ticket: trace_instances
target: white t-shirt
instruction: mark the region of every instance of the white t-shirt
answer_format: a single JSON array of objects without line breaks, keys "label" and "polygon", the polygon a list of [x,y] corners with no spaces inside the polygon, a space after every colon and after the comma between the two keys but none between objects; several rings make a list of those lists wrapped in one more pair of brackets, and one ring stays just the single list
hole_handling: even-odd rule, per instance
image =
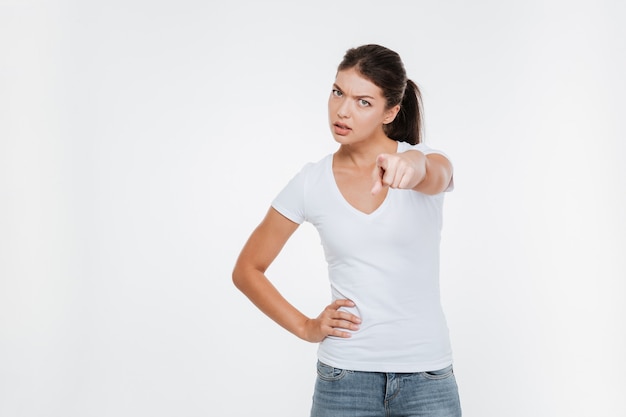
[{"label": "white t-shirt", "polygon": [[[333,155],[329,154],[318,162],[306,164],[272,202],[272,206],[285,217],[299,224],[305,221],[312,223],[318,230],[328,266],[328,272],[333,300],[340,298],[351,299],[356,307],[344,309],[360,317],[362,321],[359,330],[353,332],[350,338],[327,337],[318,347],[318,360],[331,366],[358,371],[389,372],[418,372],[441,369],[453,363],[447,325],[440,301],[439,282],[439,253],[444,193],[432,196],[410,190],[389,189],[384,202],[371,214],[366,214],[351,206],[342,195],[335,181],[332,169]],[[398,142],[398,153],[414,148],[426,154],[441,153],[421,144],[413,146],[404,142]]]}]

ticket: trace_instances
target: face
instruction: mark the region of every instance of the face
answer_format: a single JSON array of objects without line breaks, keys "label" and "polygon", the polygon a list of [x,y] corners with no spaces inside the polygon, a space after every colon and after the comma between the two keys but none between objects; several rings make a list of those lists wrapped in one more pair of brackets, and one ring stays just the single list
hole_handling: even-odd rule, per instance
[{"label": "face", "polygon": [[392,122],[400,107],[396,106],[386,109],[386,101],[380,88],[353,69],[338,72],[328,101],[329,123],[335,140],[341,144],[352,144],[384,137],[383,125]]}]

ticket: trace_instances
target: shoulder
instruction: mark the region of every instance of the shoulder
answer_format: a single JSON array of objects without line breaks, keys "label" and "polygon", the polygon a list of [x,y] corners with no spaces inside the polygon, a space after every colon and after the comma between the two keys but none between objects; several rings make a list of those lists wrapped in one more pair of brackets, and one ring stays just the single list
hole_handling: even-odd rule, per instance
[{"label": "shoulder", "polygon": [[406,142],[399,142],[398,147],[398,152],[402,152],[410,150],[417,150],[421,152],[425,155],[434,154],[438,154],[443,156],[447,159],[450,159],[446,153],[441,150],[433,148],[423,143],[415,144],[417,145],[412,145]]},{"label": "shoulder", "polygon": [[307,209],[309,202],[319,196],[324,187],[320,185],[327,183],[326,174],[326,168],[329,161],[328,156],[318,161],[306,163],[302,167],[279,193],[272,202],[273,208],[293,222],[300,224],[307,219]]},{"label": "shoulder", "polygon": [[308,162],[303,165],[299,172],[296,173],[296,177],[302,177],[307,178],[323,176],[326,173],[329,163],[332,163],[332,153],[314,162]]},{"label": "shoulder", "polygon": [[318,183],[322,180],[324,180],[328,170],[328,164],[332,162],[331,155],[329,155],[315,162],[308,162],[302,165],[300,169],[296,173],[292,175],[290,179],[284,187],[282,194],[289,193],[295,193],[297,194],[305,192],[313,184]]}]

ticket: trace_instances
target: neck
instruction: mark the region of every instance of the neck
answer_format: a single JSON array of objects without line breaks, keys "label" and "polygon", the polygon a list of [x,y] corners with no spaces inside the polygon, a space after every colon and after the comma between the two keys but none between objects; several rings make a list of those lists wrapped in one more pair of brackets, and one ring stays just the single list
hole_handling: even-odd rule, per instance
[{"label": "neck", "polygon": [[373,140],[352,144],[342,144],[335,154],[337,158],[344,163],[353,165],[357,167],[368,167],[374,164],[377,156],[382,153],[397,153],[397,142],[385,136],[377,140]]}]

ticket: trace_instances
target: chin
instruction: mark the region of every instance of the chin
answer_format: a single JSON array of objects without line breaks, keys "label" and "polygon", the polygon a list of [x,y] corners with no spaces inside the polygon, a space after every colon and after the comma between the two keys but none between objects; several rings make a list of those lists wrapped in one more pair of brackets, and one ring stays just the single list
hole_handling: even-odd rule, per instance
[{"label": "chin", "polygon": [[333,135],[335,141],[341,145],[356,145],[365,142],[361,139],[359,139],[352,136],[345,136]]},{"label": "chin", "polygon": [[340,136],[331,131],[331,134],[334,140],[339,143],[343,143],[345,141],[345,137]]},{"label": "chin", "polygon": [[352,143],[352,141],[347,139],[348,138],[336,135],[333,135],[335,142],[336,142],[342,145],[348,145]]}]

